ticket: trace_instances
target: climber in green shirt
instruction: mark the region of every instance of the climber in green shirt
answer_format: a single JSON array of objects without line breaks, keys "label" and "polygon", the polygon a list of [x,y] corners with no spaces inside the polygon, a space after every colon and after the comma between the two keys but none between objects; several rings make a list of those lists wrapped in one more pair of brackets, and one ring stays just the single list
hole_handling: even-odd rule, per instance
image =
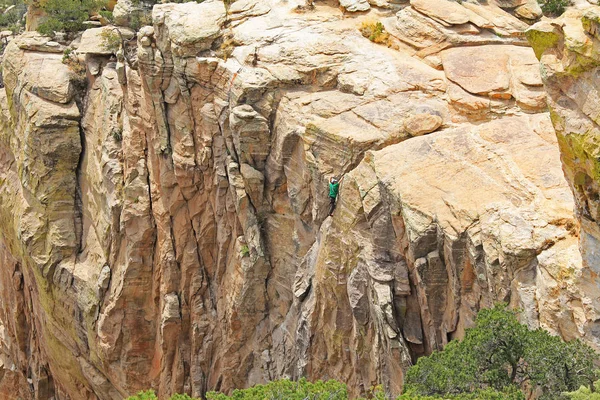
[{"label": "climber in green shirt", "polygon": [[341,180],[343,180],[343,176],[339,181],[336,177],[331,177],[329,183],[329,191],[330,205],[329,216],[332,216],[336,206],[336,200],[338,193]]}]

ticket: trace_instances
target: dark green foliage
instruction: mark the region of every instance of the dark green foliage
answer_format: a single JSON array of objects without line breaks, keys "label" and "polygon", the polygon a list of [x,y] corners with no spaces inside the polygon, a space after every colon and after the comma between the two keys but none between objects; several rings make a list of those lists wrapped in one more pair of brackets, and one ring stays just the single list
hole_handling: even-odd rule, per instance
[{"label": "dark green foliage", "polygon": [[[525,387],[532,391],[540,390],[542,399],[560,399],[565,397],[560,392],[573,391],[584,385],[590,385],[596,377],[594,370],[594,360],[598,357],[593,349],[579,341],[572,341],[567,343],[543,330],[530,330],[524,325],[519,323],[514,312],[507,310],[505,305],[498,305],[492,309],[481,310],[475,321],[475,327],[468,329],[462,342],[451,341],[443,351],[419,359],[416,365],[410,368],[407,374],[405,384],[405,394],[415,396],[455,395],[467,393],[478,393],[482,397],[480,390],[491,390],[489,399],[500,398],[517,399],[518,393],[513,390],[517,387]],[[494,397],[500,391],[503,397]],[[507,398],[506,390],[512,391]]]},{"label": "dark green foliage", "polygon": [[72,52],[73,52],[71,48],[65,48],[63,55],[62,62],[64,63],[68,62],[66,61],[71,58]]},{"label": "dark green foliage", "polygon": [[257,385],[248,389],[238,390],[234,390],[231,397],[221,393],[211,392],[207,393],[207,400],[262,400],[266,399],[275,400],[348,400],[347,388],[345,384],[332,380],[326,382],[318,381],[312,383],[303,378],[296,382],[285,379],[272,382],[265,385]]},{"label": "dark green foliage", "polygon": [[595,371],[594,360],[597,356],[590,347],[578,340],[574,340],[568,343],[562,342],[560,338],[550,335],[544,330],[530,331],[530,344],[527,349],[525,356],[526,363],[523,367],[525,377],[542,389],[544,394],[540,399],[551,399],[560,398],[559,392],[574,391],[583,386],[590,387],[597,377]]},{"label": "dark green foliage", "polygon": [[0,2],[0,9],[7,9],[14,4],[15,7],[6,13],[0,12],[0,30],[10,30],[14,33],[18,33],[24,24],[24,15],[27,11],[27,7],[23,0],[9,0]]},{"label": "dark green foliage", "polygon": [[114,21],[113,20],[113,13],[112,11],[104,10],[100,10],[98,13],[104,18],[110,22]]},{"label": "dark green foliage", "polygon": [[[264,385],[257,385],[247,389],[238,390],[234,390],[230,396],[221,393],[213,392],[208,392],[206,396],[206,400],[349,400],[346,384],[331,380],[324,382],[319,380],[313,383],[309,382],[304,378],[296,382],[286,379],[270,382]],[[125,400],[159,400],[152,389],[129,397]],[[380,386],[371,388],[368,392],[368,398],[374,400],[386,400],[385,395]],[[174,394],[169,400],[200,400],[191,397],[186,394]],[[497,400],[491,397],[484,400]]]},{"label": "dark green foliage", "polygon": [[112,130],[112,135],[115,141],[120,142],[122,141],[122,129],[116,128]]},{"label": "dark green foliage", "polygon": [[471,391],[472,384],[476,379],[476,372],[475,363],[470,352],[465,352],[459,342],[453,341],[446,346],[443,352],[435,352],[428,357],[421,357],[415,366],[411,367],[408,371],[405,382],[405,393],[425,395],[446,394],[454,394]]},{"label": "dark green foliage", "polygon": [[105,5],[105,0],[48,0],[41,5],[43,10],[47,13],[47,18],[39,26],[37,30],[42,34],[52,36],[56,32],[76,32],[84,29],[83,22],[89,18],[90,13],[101,11]]},{"label": "dark green foliage", "polygon": [[538,3],[542,9],[545,14],[551,16],[559,16],[564,12],[566,7],[570,4],[569,0],[538,0]]},{"label": "dark green foliage", "polygon": [[471,393],[467,393],[438,396],[440,395],[428,396],[414,395],[406,393],[397,398],[400,400],[437,400],[441,399],[448,400],[525,400],[525,396],[521,390],[514,386],[510,386],[501,391],[498,391],[491,388],[477,390]]}]

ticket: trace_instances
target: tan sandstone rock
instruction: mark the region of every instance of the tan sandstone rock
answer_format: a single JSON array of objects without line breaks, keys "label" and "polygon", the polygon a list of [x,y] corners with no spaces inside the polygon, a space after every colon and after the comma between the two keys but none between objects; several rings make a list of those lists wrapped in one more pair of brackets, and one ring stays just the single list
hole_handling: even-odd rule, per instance
[{"label": "tan sandstone rock", "polygon": [[[87,82],[75,81],[51,41],[30,32],[13,40],[5,51],[0,99],[0,396],[10,391],[24,398],[119,399],[152,387],[161,399],[179,391],[199,398],[212,389],[227,391],[284,377],[343,380],[357,397],[374,383],[381,383],[391,397],[401,392],[405,371],[419,357],[464,334],[479,309],[503,300],[526,310],[522,321],[595,343],[595,277],[577,253],[577,224],[572,215],[573,199],[564,178],[548,114],[542,109],[540,79],[522,35],[527,25],[494,4],[417,2],[425,14],[409,5],[394,15],[397,2],[371,1],[365,15],[347,19],[347,11],[322,3],[240,0],[228,5],[215,1],[154,5],[152,27],[143,27],[127,46],[138,54],[115,64],[101,48],[96,29],[83,38],[79,50],[86,53]],[[377,44],[359,34],[360,21],[371,17],[384,19],[396,49]],[[505,62],[499,74],[491,75],[483,62],[472,72],[457,64],[460,59],[483,59],[493,53]],[[334,216],[328,217],[327,181],[332,176],[345,175]],[[573,31],[571,45],[591,41],[592,22],[587,30]],[[600,236],[584,225],[583,244]],[[569,118],[569,125],[584,127],[583,118]],[[597,117],[580,97],[573,96],[592,117]],[[585,175],[578,174],[583,189],[592,187]],[[592,93],[573,84],[574,93]],[[588,262],[595,256],[590,250],[582,256]]]},{"label": "tan sandstone rock", "polygon": [[466,9],[459,4],[454,2],[443,0],[411,0],[410,5],[420,12],[429,16],[435,20],[439,20],[443,23],[454,25],[464,24],[469,22],[469,15]]},{"label": "tan sandstone rock", "polygon": [[443,121],[440,116],[426,113],[417,114],[408,118],[405,122],[405,127],[408,132],[413,136],[418,136],[435,131],[437,129],[440,127]]}]

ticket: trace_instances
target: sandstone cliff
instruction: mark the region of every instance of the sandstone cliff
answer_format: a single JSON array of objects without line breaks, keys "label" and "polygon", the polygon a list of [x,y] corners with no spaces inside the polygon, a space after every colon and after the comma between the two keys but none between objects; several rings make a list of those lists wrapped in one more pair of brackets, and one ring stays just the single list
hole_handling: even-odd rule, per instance
[{"label": "sandstone cliff", "polygon": [[[539,17],[537,9],[528,2],[453,3],[442,0],[415,0],[409,5],[383,1],[331,4],[291,1],[239,0],[227,6],[216,0],[201,3],[161,4],[153,7],[153,27],[142,28],[117,59],[101,43],[101,28],[89,29],[73,46],[86,66],[85,78],[62,63],[64,45],[30,32],[11,41],[3,60],[4,89],[0,90],[0,393],[30,399],[115,399],[152,386],[162,395],[183,391],[198,396],[211,389],[228,390],[286,376],[343,380],[357,393],[381,382],[391,394],[400,392],[404,370],[417,358],[461,335],[479,309],[500,300],[525,309],[524,320],[569,338],[581,337],[598,346],[596,273],[589,262],[581,262],[573,198],[564,177],[535,55],[522,34],[529,26],[512,14]],[[390,34],[389,47],[373,43],[359,33],[362,21],[381,21]],[[335,216],[327,217],[327,179],[345,173]],[[368,13],[349,16],[353,4]]]},{"label": "sandstone cliff", "polygon": [[[553,125],[557,136],[561,154],[562,167],[575,199],[575,211],[581,227],[581,238],[580,247],[584,267],[589,270],[588,284],[592,287],[598,287],[598,247],[600,238],[598,193],[600,181],[598,158],[600,130],[598,124],[598,78],[600,57],[598,51],[600,47],[600,7],[581,4],[555,20],[539,22],[527,30],[527,36],[541,63],[541,71],[545,88],[548,94],[548,104]],[[596,337],[600,331],[600,323],[596,320],[589,328],[591,333]],[[597,309],[600,304],[600,299],[597,295],[592,298],[591,306]]]}]

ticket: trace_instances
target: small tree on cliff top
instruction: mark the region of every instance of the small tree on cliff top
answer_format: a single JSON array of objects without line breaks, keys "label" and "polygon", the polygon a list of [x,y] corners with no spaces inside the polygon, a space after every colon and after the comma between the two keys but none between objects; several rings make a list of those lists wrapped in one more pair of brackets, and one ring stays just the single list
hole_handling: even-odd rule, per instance
[{"label": "small tree on cliff top", "polygon": [[598,357],[597,353],[590,347],[578,340],[565,343],[558,338],[541,329],[531,330],[518,322],[515,312],[508,310],[505,305],[497,305],[492,309],[482,310],[477,317],[473,328],[467,330],[463,342],[451,341],[442,352],[434,352],[431,356],[420,358],[416,365],[410,368],[406,377],[405,387],[406,399],[420,395],[449,395],[474,392],[488,389],[503,392],[519,386],[530,392],[541,391],[541,399],[559,399],[564,398],[563,392],[578,390],[583,385],[593,387],[592,383],[596,377],[594,362]]},{"label": "small tree on cliff top", "polygon": [[107,0],[45,0],[39,2],[41,8],[45,11],[47,15],[42,23],[38,26],[37,30],[42,34],[50,36],[57,32],[76,32],[84,29],[83,22],[87,20],[91,13],[100,11],[106,6]]}]

